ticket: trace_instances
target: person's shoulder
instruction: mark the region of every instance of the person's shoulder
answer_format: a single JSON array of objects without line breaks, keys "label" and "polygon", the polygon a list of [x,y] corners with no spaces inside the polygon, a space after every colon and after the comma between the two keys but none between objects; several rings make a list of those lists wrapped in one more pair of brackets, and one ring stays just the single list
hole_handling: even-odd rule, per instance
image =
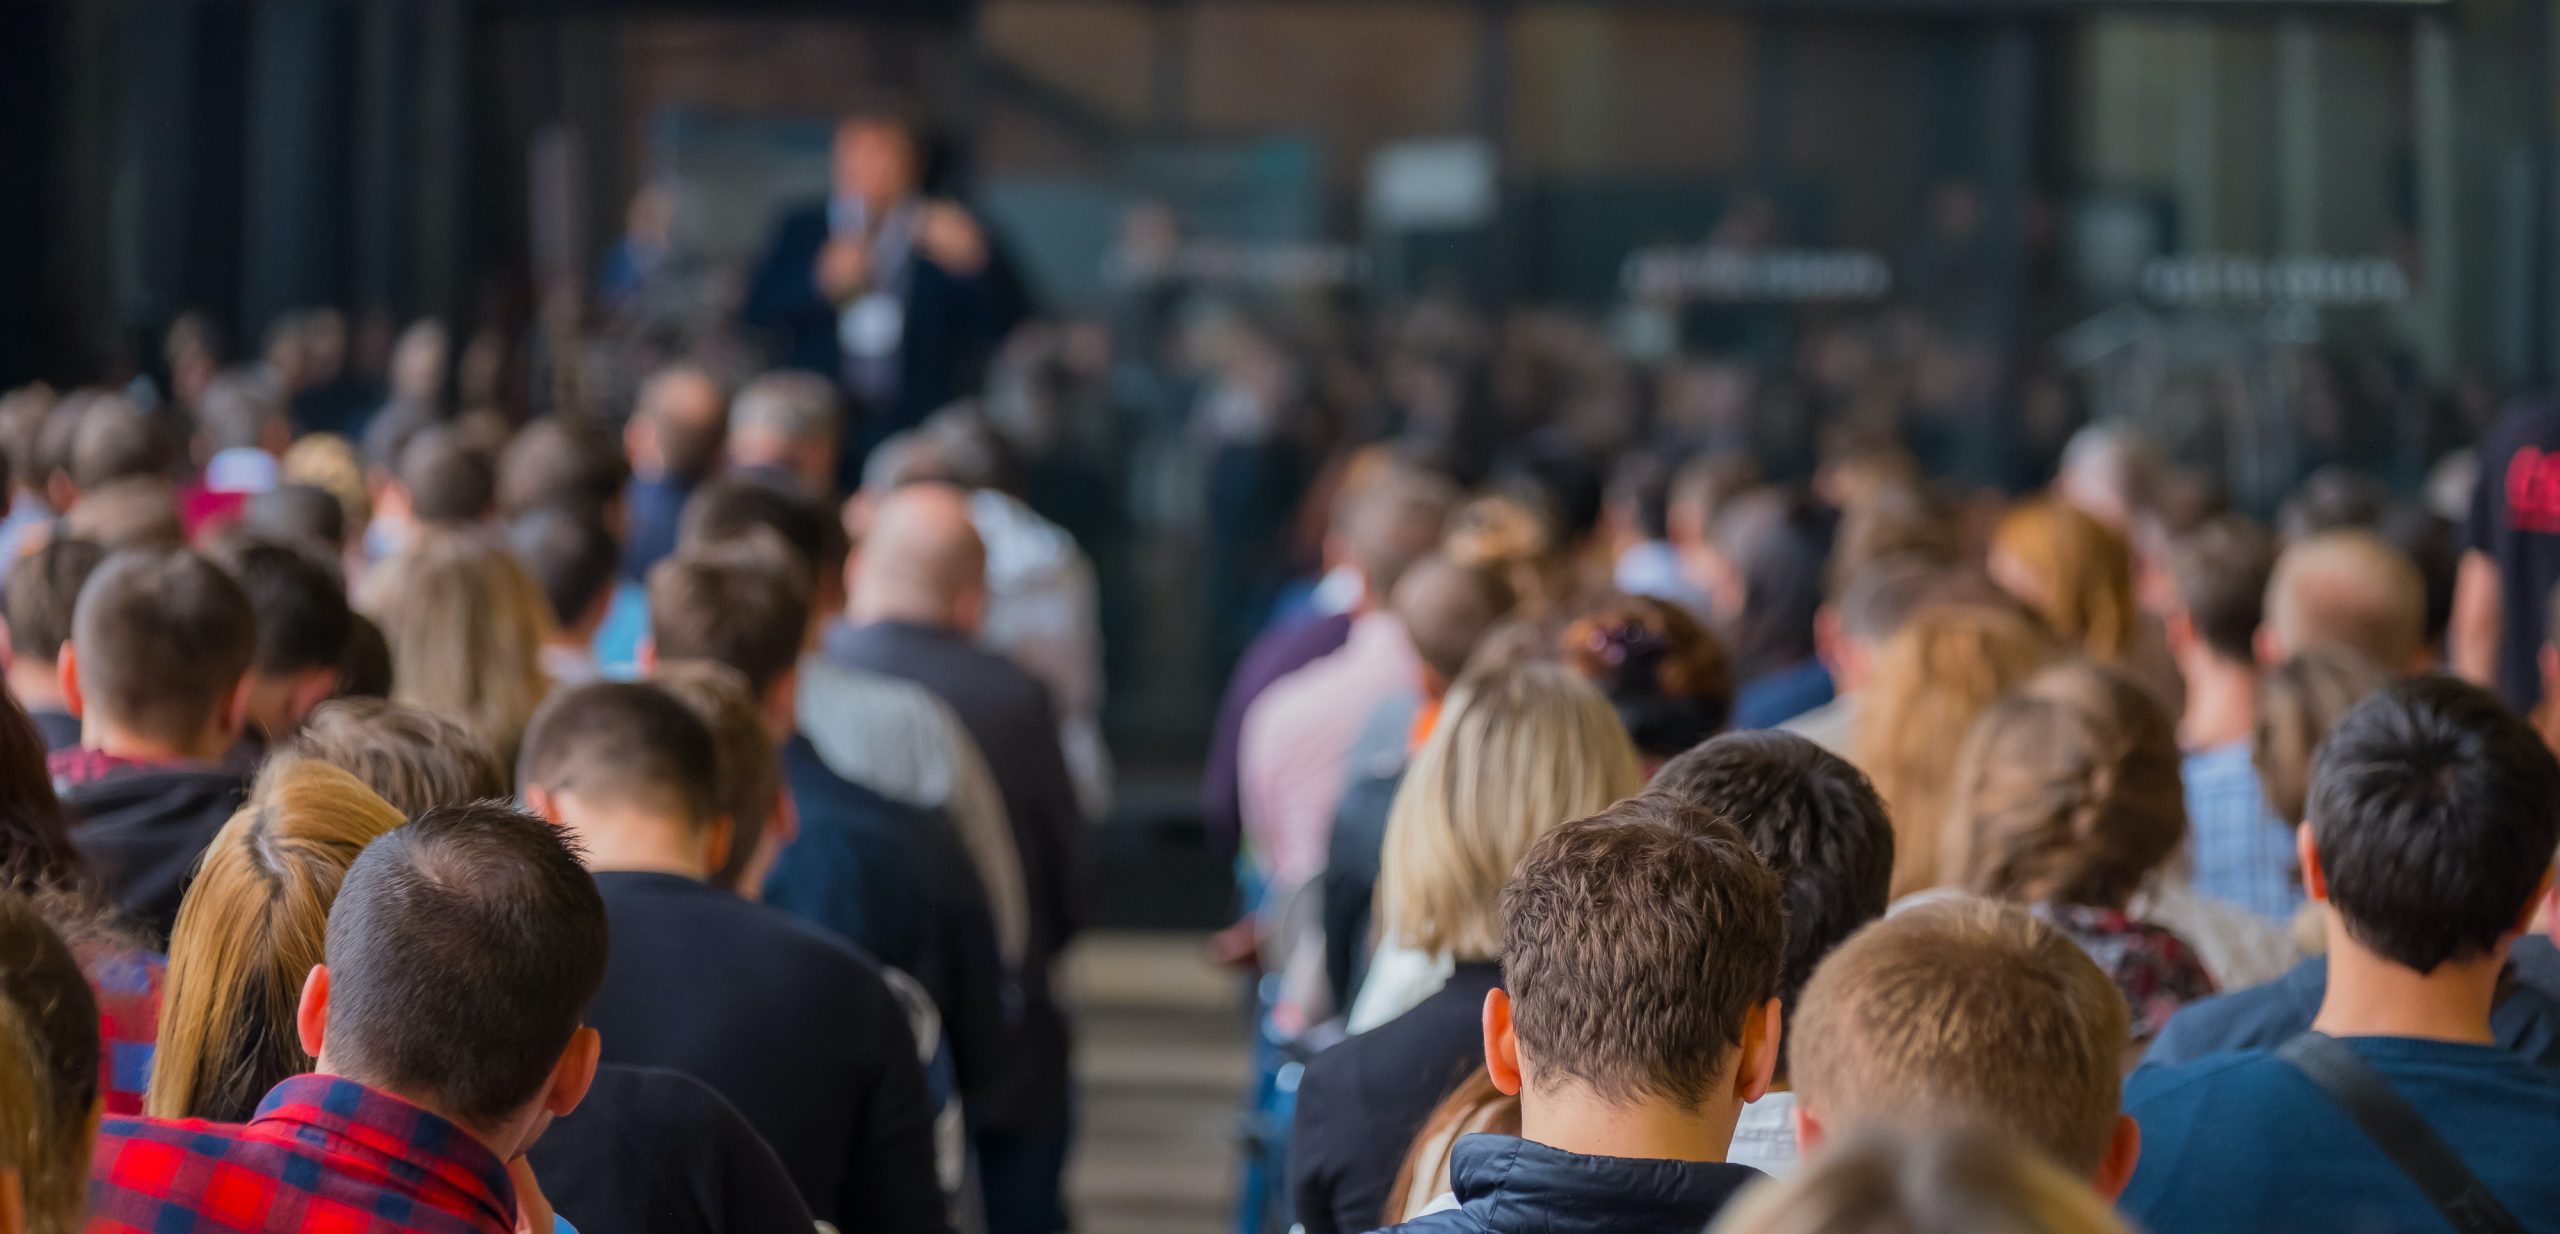
[{"label": "person's shoulder", "polygon": [[2262,1103],[2239,1094],[2261,1092],[2263,1085],[2297,1073],[2271,1050],[2253,1049],[2212,1055],[2178,1063],[2145,1063],[2125,1079],[2122,1099],[2125,1110],[2150,1128],[2149,1119],[2176,1115],[2209,1099],[2236,1097],[2235,1108],[2256,1108]]},{"label": "person's shoulder", "polygon": [[717,1091],[689,1074],[664,1068],[609,1064],[599,1067],[580,1114],[607,1114],[680,1141],[719,1141],[748,1128],[741,1114]]},{"label": "person's shoulder", "polygon": [[2315,955],[2273,982],[2200,999],[2181,1009],[2162,1030],[2146,1056],[2146,1065],[2173,1065],[2240,1050],[2272,1048],[2308,1028],[2325,984],[2325,960]]}]

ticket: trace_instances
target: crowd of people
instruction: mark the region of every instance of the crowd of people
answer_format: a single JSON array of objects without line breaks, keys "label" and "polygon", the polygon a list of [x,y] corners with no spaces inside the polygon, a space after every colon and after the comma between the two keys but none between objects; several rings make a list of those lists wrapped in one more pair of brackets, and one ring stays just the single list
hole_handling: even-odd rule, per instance
[{"label": "crowd of people", "polygon": [[[2559,1229],[2560,1180],[2540,1151],[2560,1128],[2560,702],[2560,492],[2544,474],[2560,413],[2524,403],[2480,442],[2469,502],[2434,511],[2354,473],[2321,472],[2266,526],[2123,432],[2084,430],[2025,497],[1945,483],[1888,433],[1825,434],[1796,465],[1710,423],[1623,424],[1617,374],[1554,364],[1588,339],[1439,332],[1321,382],[1383,412],[1300,425],[1282,414],[1307,392],[1251,331],[1201,369],[1190,442],[1212,556],[1205,628],[1239,635],[1201,781],[1208,834],[1234,854],[1243,916],[1214,946],[1252,981],[1279,1141],[1255,1225],[1325,1234],[2029,1232]],[[1040,380],[940,406],[1044,345],[954,345],[1005,317],[994,248],[963,210],[918,197],[912,142],[866,120],[840,135],[836,199],[786,224],[758,302],[798,365],[748,377],[678,362],[636,376],[626,405],[550,409],[448,395],[439,330],[413,331],[395,388],[370,394],[290,348],[227,365],[187,326],[159,384],[12,393],[0,406],[9,509],[0,524],[0,1232],[274,1230],[1051,1233],[1070,1226],[1060,1189],[1077,1107],[1059,965],[1096,899],[1095,831],[1115,787],[1100,722],[1107,587],[1078,531],[1092,491],[1025,464],[1108,438]],[[1448,355],[1478,347],[1506,377],[1497,419],[1451,384]]]}]

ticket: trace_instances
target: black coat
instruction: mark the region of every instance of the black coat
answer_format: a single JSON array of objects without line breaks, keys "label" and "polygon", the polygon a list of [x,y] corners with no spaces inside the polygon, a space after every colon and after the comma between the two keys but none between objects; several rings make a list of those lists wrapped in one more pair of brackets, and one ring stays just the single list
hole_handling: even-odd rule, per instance
[{"label": "black coat", "polygon": [[1482,1063],[1482,1011],[1486,994],[1501,984],[1499,965],[1487,962],[1458,965],[1448,984],[1401,1017],[1332,1046],[1308,1065],[1300,1081],[1290,1156],[1290,1183],[1294,1215],[1307,1234],[1356,1234],[1379,1226],[1398,1170],[1431,1111]]},{"label": "black coat", "polygon": [[843,940],[770,907],[748,903],[727,892],[676,874],[605,871],[594,876],[606,908],[612,943],[604,982],[589,1013],[607,1063],[678,1070],[702,1081],[730,1101],[780,1157],[814,1215],[843,1227],[917,1234],[940,1234],[946,1222],[936,1170],[933,1109],[907,1018],[873,962]]},{"label": "black coat", "polygon": [[61,802],[73,819],[71,840],[98,876],[109,898],[137,925],[166,940],[200,858],[245,798],[246,780],[237,770],[181,766],[161,768],[131,767],[62,790]]},{"label": "black coat", "polygon": [[1047,984],[1053,961],[1084,920],[1091,841],[1059,743],[1057,714],[1045,687],[1014,663],[953,633],[897,621],[833,629],[826,640],[826,656],[839,665],[916,683],[947,703],[987,758],[1016,840],[1032,919],[1020,979],[1022,1006],[1014,1064],[971,1109],[973,1124],[1018,1132],[1055,1129],[1066,1119],[1070,1037],[1066,1021]]},{"label": "black coat", "polygon": [[529,1154],[537,1177],[552,1205],[582,1229],[630,1234],[810,1234],[815,1221],[778,1157],[726,1100],[692,1077],[662,1069],[604,1066],[576,1111],[552,1124]]},{"label": "black coat", "polygon": [[1460,1207],[1393,1227],[1404,1234],[1700,1234],[1738,1192],[1767,1177],[1748,1167],[1730,1164],[1582,1156],[1511,1136],[1473,1135],[1460,1139],[1451,1153],[1451,1179]]}]

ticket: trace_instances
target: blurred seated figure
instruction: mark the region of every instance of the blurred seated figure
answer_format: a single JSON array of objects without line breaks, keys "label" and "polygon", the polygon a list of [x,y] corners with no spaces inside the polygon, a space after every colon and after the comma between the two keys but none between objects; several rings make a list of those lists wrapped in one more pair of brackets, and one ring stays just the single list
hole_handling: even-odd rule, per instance
[{"label": "blurred seated figure", "polygon": [[2128,1228],[2103,1198],[2027,1149],[1993,1139],[1966,1134],[1920,1138],[1877,1134],[1851,1139],[1817,1165],[1786,1183],[1750,1193],[1713,1227],[1714,1234],[1952,1234],[2127,1234]]}]

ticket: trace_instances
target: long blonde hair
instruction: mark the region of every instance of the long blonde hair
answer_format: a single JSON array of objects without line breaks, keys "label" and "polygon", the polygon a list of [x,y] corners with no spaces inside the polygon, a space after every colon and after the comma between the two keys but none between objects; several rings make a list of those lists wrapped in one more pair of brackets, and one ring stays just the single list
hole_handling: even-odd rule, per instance
[{"label": "long blonde hair", "polygon": [[2135,599],[2130,550],[2124,537],[2080,510],[2052,497],[2020,504],[1999,522],[1990,545],[1993,559],[2008,558],[2034,577],[2034,595],[2021,595],[2061,637],[2103,662],[2120,662],[2135,644],[2140,617]]},{"label": "long blonde hair", "polygon": [[366,575],[357,606],[381,627],[391,651],[395,672],[394,701],[444,715],[474,732],[511,764],[527,725],[551,685],[540,667],[540,652],[555,623],[546,598],[534,579],[505,550],[463,529],[421,527],[414,542]]},{"label": "long blonde hair", "polygon": [[403,823],[403,816],[348,773],[315,760],[287,755],[268,765],[247,803],[218,832],[183,900],[173,933],[145,1111],[151,1117],[246,1121],[272,1085],[313,1066],[296,1037],[295,1015],[304,980],[323,957],[327,916],[346,871],[367,843]]},{"label": "long blonde hair", "polygon": [[1637,754],[1618,718],[1600,691],[1560,665],[1539,661],[1470,675],[1449,695],[1432,735],[1417,754],[1392,803],[1382,853],[1378,898],[1386,933],[1408,947],[1467,961],[1491,959],[1500,952],[1499,893],[1532,843],[1556,825],[1597,812],[1641,789],[1642,775]]},{"label": "long blonde hair", "polygon": [[1968,601],[1929,606],[1913,616],[1880,651],[1871,682],[1861,689],[1853,760],[1869,777],[1888,810],[1896,837],[1892,892],[1896,897],[1939,885],[1940,828],[1947,809],[1958,754],[1974,720],[2004,694],[2030,677],[2059,653],[2053,639],[2031,616],[1998,603]]},{"label": "long blonde hair", "polygon": [[2126,1234],[2127,1227],[2085,1181],[2075,1179],[2027,1147],[1966,1132],[1921,1137],[1874,1131],[1850,1139],[1784,1180],[1750,1192],[1711,1228],[1714,1234],[2010,1234]]}]

